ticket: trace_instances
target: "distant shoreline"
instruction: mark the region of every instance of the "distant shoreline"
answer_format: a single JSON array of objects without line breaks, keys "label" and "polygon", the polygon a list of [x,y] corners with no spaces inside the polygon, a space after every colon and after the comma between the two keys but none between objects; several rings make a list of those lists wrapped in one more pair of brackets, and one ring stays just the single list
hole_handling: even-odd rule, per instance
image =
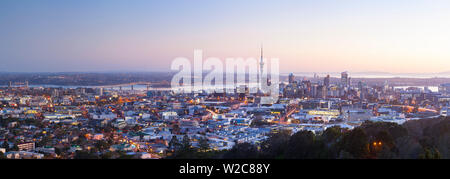
[{"label": "distant shoreline", "polygon": [[[132,83],[137,82],[147,82],[152,83],[149,87],[157,88],[170,87],[170,82],[175,72],[147,72],[125,73],[4,73],[0,72],[0,86],[8,86],[10,82],[13,84],[23,84],[27,81],[29,85],[51,86],[70,87],[70,86],[89,87],[107,86]],[[438,86],[441,84],[450,83],[450,77],[430,77],[426,78],[416,77],[379,77],[375,78],[374,76],[360,77],[356,74],[349,73],[353,85],[357,85],[357,83],[362,82],[368,85],[383,85],[387,82],[391,86]],[[295,75],[295,80],[301,81],[306,80],[313,82],[322,83],[326,75],[323,75],[317,72],[316,77],[312,76],[307,76]],[[334,76],[330,72],[330,82],[334,84],[340,83],[340,76]],[[283,73],[280,76],[280,81],[284,82],[288,81],[288,76]]]}]

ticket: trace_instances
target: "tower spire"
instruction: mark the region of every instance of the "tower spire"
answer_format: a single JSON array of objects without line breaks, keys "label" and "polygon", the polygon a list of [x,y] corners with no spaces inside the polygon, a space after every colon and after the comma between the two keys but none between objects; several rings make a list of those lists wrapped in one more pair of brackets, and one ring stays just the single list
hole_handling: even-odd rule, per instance
[{"label": "tower spire", "polygon": [[261,44],[261,56],[260,63],[263,65],[264,64],[263,59],[263,44]]}]

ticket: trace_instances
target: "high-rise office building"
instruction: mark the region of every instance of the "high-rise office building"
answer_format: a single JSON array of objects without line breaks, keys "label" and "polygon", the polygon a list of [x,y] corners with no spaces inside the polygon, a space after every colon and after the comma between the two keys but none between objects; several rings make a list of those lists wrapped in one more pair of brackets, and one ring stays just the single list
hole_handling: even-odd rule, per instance
[{"label": "high-rise office building", "polygon": [[341,84],[343,87],[347,87],[350,86],[349,82],[350,84],[349,76],[347,72],[342,72],[341,75]]},{"label": "high-rise office building", "polygon": [[330,85],[330,75],[327,75],[324,79],[324,85],[327,89]]},{"label": "high-rise office building", "polygon": [[293,73],[290,73],[288,78],[289,84],[290,84],[294,83],[295,79],[295,77]]},{"label": "high-rise office building", "polygon": [[439,85],[438,89],[439,93],[446,94],[450,94],[450,83],[446,83],[448,84],[443,84]]}]

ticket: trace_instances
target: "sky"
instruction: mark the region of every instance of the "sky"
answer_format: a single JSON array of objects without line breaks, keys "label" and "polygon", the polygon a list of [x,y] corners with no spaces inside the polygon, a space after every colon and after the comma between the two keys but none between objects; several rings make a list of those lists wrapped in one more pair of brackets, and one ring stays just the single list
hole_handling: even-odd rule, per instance
[{"label": "sky", "polygon": [[338,72],[343,71],[364,72],[418,73],[450,72],[450,0],[384,0],[372,1],[350,0],[174,0],[47,0],[0,0],[0,71],[19,72],[149,71],[168,71],[172,62],[176,57],[193,58],[194,49],[202,49],[205,57],[217,57],[223,59],[230,57],[259,57],[260,45],[264,44],[264,55],[268,58],[280,58],[280,72]]}]

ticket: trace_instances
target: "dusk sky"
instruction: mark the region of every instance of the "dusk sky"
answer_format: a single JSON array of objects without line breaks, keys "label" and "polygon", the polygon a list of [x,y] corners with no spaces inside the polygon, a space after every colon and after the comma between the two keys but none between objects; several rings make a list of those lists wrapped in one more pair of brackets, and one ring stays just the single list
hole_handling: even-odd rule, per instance
[{"label": "dusk sky", "polygon": [[193,49],[203,49],[205,57],[259,57],[259,46],[263,43],[266,58],[275,57],[280,59],[281,72],[332,72],[349,71],[358,72],[429,73],[450,71],[450,0],[380,0],[376,1],[354,0],[162,0],[93,0],[0,0],[0,71],[21,72],[110,71],[140,71],[169,70],[171,62],[175,57],[185,57],[193,59]]}]

